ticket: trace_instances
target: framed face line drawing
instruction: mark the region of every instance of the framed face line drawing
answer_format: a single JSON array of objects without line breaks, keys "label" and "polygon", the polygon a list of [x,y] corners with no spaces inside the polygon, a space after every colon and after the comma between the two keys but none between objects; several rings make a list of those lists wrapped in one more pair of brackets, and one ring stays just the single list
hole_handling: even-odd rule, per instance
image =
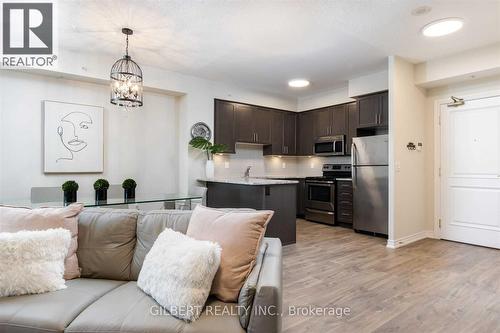
[{"label": "framed face line drawing", "polygon": [[44,152],[44,173],[99,173],[103,172],[103,154],[104,150],[103,143],[103,107],[52,101],[45,100],[43,103],[43,118],[44,138],[43,142]]}]

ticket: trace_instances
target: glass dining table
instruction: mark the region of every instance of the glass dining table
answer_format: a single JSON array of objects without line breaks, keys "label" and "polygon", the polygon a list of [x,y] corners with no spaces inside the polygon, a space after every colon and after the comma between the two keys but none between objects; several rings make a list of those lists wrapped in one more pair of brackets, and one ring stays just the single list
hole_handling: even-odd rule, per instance
[{"label": "glass dining table", "polygon": [[[193,209],[193,201],[202,201],[202,195],[196,195],[181,193],[171,193],[169,194],[141,194],[132,199],[126,199],[122,196],[120,197],[108,197],[107,200],[96,201],[94,197],[78,197],[76,202],[84,205],[84,207],[97,207],[122,208],[126,205],[133,205],[157,203],[163,203],[163,208],[176,209],[176,203],[182,203],[183,209]],[[62,207],[68,205],[62,199],[57,201],[50,200],[39,202],[31,202],[30,200],[22,201],[24,200],[2,201],[0,204],[4,205],[33,208],[52,207]]]}]

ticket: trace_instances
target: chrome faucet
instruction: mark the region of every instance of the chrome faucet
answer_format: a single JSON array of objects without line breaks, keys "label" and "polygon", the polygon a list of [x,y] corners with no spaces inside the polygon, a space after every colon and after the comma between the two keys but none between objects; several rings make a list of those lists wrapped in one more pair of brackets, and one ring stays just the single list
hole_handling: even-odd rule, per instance
[{"label": "chrome faucet", "polygon": [[244,174],[244,178],[249,178],[250,176],[250,172],[251,166],[248,166]]}]

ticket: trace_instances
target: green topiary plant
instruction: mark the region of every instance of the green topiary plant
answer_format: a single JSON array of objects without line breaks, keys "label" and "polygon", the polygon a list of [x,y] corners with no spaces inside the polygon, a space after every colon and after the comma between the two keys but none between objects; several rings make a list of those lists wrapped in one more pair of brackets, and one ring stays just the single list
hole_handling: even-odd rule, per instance
[{"label": "green topiary plant", "polygon": [[220,153],[224,152],[227,148],[224,144],[213,144],[208,140],[202,137],[196,137],[190,140],[189,144],[194,148],[199,149],[205,151],[207,155],[207,160],[211,160],[214,154]]},{"label": "green topiary plant", "polygon": [[64,182],[61,187],[64,192],[74,192],[78,191],[79,187],[78,182],[77,184],[74,180],[71,180]]},{"label": "green topiary plant", "polygon": [[95,181],[93,185],[95,191],[96,190],[107,190],[109,187],[109,182],[105,179],[99,179]]},{"label": "green topiary plant", "polygon": [[122,188],[125,189],[135,189],[137,186],[137,182],[136,184],[135,180],[128,178],[130,179],[125,179],[122,184]]}]

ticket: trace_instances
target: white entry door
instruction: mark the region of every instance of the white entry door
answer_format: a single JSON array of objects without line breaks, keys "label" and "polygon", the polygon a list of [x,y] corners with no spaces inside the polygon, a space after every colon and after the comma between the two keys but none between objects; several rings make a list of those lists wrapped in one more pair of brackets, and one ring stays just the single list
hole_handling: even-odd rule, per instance
[{"label": "white entry door", "polygon": [[496,248],[500,248],[500,97],[491,97],[466,101],[463,106],[455,107],[441,106],[441,200],[442,204],[441,223],[441,238],[456,241]]}]

